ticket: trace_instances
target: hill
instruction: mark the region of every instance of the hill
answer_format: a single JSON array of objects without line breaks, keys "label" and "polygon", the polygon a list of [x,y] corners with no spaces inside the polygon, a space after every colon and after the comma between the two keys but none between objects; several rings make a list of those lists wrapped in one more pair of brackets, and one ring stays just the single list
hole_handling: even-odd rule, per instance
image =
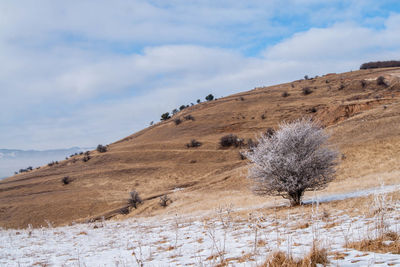
[{"label": "hill", "polygon": [[[112,216],[151,216],[164,213],[195,213],[213,209],[221,204],[230,203],[244,207],[275,200],[273,198],[262,198],[253,195],[248,188],[246,161],[239,156],[240,148],[220,148],[219,143],[220,137],[232,133],[244,139],[246,143],[270,127],[276,128],[281,121],[308,115],[320,120],[332,135],[332,142],[343,153],[337,179],[325,190],[326,194],[351,191],[377,186],[381,182],[388,184],[398,184],[400,180],[400,68],[386,68],[355,71],[341,74],[329,74],[319,77],[268,87],[264,87],[188,107],[168,120],[154,125],[109,145],[107,152],[90,151],[90,160],[84,161],[85,155],[78,155],[51,166],[47,166],[0,181],[0,226],[8,228],[47,225],[48,221],[55,225],[60,225]],[[145,201],[138,209],[125,209],[129,194],[134,188]],[[158,197],[167,193],[173,202],[166,208],[160,207]],[[194,139],[202,143],[201,147],[189,148],[185,145]],[[67,176],[72,181],[66,185],[61,180]],[[176,124],[174,118],[180,118],[183,122]],[[193,119],[185,119],[189,114]]]}]

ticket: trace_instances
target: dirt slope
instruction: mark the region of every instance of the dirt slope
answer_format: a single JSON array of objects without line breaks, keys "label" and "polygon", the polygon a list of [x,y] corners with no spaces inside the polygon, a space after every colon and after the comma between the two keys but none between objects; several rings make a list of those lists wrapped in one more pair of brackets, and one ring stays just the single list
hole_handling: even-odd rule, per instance
[{"label": "dirt slope", "polygon": [[[116,216],[149,216],[162,213],[187,212],[199,212],[212,209],[223,203],[232,203],[238,207],[264,203],[267,199],[253,196],[248,187],[246,161],[239,157],[239,148],[221,149],[218,143],[221,136],[232,133],[246,140],[254,138],[269,127],[276,127],[282,120],[291,120],[303,115],[308,115],[318,118],[332,134],[332,142],[343,154],[337,178],[325,191],[330,192],[340,192],[375,186],[381,181],[388,183],[400,183],[400,68],[387,68],[326,75],[309,80],[301,80],[269,87],[260,88],[189,107],[175,115],[172,119],[159,123],[109,145],[107,152],[90,151],[90,161],[83,162],[84,155],[79,155],[50,166],[44,166],[28,173],[16,175],[0,182],[0,227],[25,227],[29,224],[36,226],[51,224],[58,225],[116,215],[125,206],[131,190],[136,189],[145,201],[137,210],[130,210],[130,214]],[[158,195],[168,194],[174,202],[166,208],[161,208],[158,203]],[[197,148],[187,148],[186,145],[193,138],[204,144]],[[384,76],[387,85],[377,85],[378,76]],[[73,180],[65,186],[61,181],[67,175]],[[302,90],[307,86],[313,92],[305,96]],[[176,126],[173,118],[181,118],[183,122]],[[192,115],[195,120],[184,120],[185,115]],[[283,91],[290,94],[286,97],[282,96]]]}]

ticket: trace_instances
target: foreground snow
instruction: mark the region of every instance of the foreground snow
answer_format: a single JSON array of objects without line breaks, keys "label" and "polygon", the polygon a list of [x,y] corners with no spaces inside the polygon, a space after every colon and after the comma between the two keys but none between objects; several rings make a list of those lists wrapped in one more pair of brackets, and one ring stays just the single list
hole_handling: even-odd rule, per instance
[{"label": "foreground snow", "polygon": [[[178,215],[166,218],[130,219],[121,222],[111,221],[75,225],[65,227],[17,230],[0,230],[0,266],[138,266],[142,265],[147,266],[213,266],[224,260],[232,266],[257,266],[264,262],[270,252],[280,250],[290,253],[295,257],[301,257],[309,252],[314,241],[331,252],[329,258],[332,266],[375,266],[400,265],[400,255],[363,252],[345,248],[346,242],[358,240],[374,233],[377,217],[360,216],[352,217],[340,211],[334,214],[326,214],[315,205],[312,214],[287,215],[284,219],[275,216],[265,217],[261,214],[249,214],[247,218],[232,216],[233,207],[224,207],[215,212],[212,218],[187,217]],[[397,202],[384,215],[388,230],[399,231],[400,208]],[[335,257],[335,252],[343,257]]]}]

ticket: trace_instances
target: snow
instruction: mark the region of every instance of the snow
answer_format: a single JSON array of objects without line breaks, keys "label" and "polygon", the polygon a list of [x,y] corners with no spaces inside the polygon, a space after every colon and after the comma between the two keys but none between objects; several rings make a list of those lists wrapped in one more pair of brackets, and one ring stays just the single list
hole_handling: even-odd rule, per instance
[{"label": "snow", "polygon": [[[137,218],[127,219],[123,221],[107,221],[52,228],[53,227],[34,229],[10,230],[0,229],[0,266],[138,266],[142,265],[147,266],[214,266],[224,259],[232,266],[257,266],[265,261],[269,253],[279,250],[290,253],[295,257],[302,257],[309,252],[314,240],[331,252],[344,253],[344,259],[334,259],[334,255],[329,256],[332,266],[386,266],[390,264],[400,266],[400,254],[364,252],[345,248],[346,242],[356,241],[374,233],[373,229],[377,222],[378,218],[365,215],[351,216],[340,210],[326,218],[316,203],[313,214],[288,214],[286,218],[268,217],[260,213],[249,214],[248,218],[234,217],[233,207],[222,207],[210,217],[197,217],[185,215],[179,215],[167,217]],[[387,230],[400,232],[400,203],[393,203],[384,215]],[[381,197],[375,189],[376,200],[388,206],[389,199]],[[307,222],[309,227],[299,227]]]}]

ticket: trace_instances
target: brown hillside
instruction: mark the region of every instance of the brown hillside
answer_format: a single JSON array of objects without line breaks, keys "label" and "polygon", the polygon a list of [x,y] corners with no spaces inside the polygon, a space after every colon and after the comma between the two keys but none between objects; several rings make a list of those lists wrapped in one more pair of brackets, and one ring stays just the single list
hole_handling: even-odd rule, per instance
[{"label": "brown hillside", "polygon": [[[161,213],[172,213],[199,212],[212,209],[221,204],[228,203],[244,207],[274,200],[253,196],[248,187],[246,176],[246,161],[239,157],[239,148],[220,149],[218,142],[222,136],[232,133],[246,140],[254,138],[269,127],[276,127],[282,120],[291,120],[303,115],[318,117],[332,134],[332,142],[343,154],[336,181],[324,190],[328,193],[350,191],[379,185],[381,180],[387,184],[400,182],[400,68],[364,70],[340,74],[330,74],[309,80],[301,80],[269,87],[261,88],[196,105],[181,111],[170,120],[156,124],[110,145],[105,153],[90,151],[90,161],[82,162],[83,155],[74,157],[52,166],[44,166],[37,170],[11,177],[0,182],[0,227],[21,227],[46,225],[50,221],[54,226],[120,214],[132,189],[137,190],[145,201],[137,210],[131,209],[130,214],[116,216],[149,216]],[[168,193],[173,202],[166,208],[159,207],[158,196]],[[187,149],[186,145],[193,138],[203,143],[201,147]],[[384,76],[386,85],[377,85],[378,76]],[[68,175],[73,181],[65,186],[61,180]],[[307,86],[313,92],[305,96],[302,90]],[[182,124],[174,124],[173,118],[182,118]],[[185,115],[192,115],[195,121],[183,119]],[[288,92],[290,96],[282,97],[283,92]]]}]

